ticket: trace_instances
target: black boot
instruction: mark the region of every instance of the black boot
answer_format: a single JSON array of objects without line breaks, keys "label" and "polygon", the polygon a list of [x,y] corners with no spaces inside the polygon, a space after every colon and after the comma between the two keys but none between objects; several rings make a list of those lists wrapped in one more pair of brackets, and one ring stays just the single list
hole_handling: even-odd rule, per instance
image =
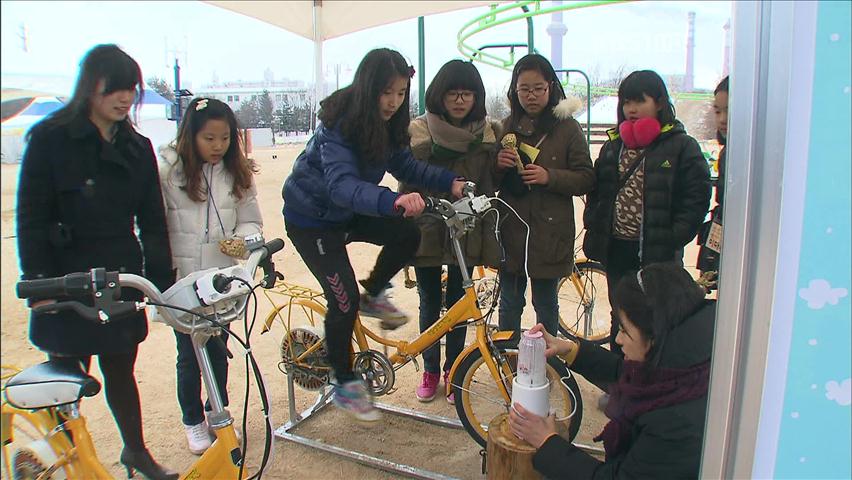
[{"label": "black boot", "polygon": [[124,466],[127,472],[128,478],[133,478],[136,470],[137,470],[149,480],[178,480],[179,474],[163,467],[156,463],[147,449],[139,450],[130,450],[126,448],[123,449],[120,457],[120,461]]}]

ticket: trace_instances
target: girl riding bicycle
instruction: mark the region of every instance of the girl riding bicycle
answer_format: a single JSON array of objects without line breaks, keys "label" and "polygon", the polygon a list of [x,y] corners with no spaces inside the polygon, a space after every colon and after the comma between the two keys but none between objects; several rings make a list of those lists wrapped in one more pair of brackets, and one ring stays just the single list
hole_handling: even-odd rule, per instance
[{"label": "girl riding bicycle", "polygon": [[[335,405],[362,421],[377,421],[380,417],[363,382],[355,377],[349,355],[355,318],[358,313],[379,318],[385,328],[394,329],[405,324],[408,318],[387,300],[384,290],[390,280],[414,255],[420,243],[420,232],[408,218],[419,215],[426,206],[419,193],[398,194],[379,184],[386,172],[405,182],[440,191],[450,191],[457,197],[461,197],[464,184],[453,172],[417,161],[411,155],[408,136],[410,80],[414,70],[397,51],[378,48],[369,52],[358,66],[352,84],[337,91],[321,102],[320,125],[295,164],[283,187],[285,228],[294,246],[323,289],[328,305],[325,322],[328,357],[335,379],[333,400]],[[366,291],[361,296],[345,246],[355,240],[383,246],[370,276],[360,282]]]}]

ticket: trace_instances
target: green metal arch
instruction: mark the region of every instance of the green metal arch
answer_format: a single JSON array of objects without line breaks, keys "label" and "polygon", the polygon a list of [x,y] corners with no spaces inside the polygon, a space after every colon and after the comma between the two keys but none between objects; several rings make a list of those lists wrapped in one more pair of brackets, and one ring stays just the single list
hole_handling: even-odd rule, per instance
[{"label": "green metal arch", "polygon": [[[550,14],[559,11],[564,11],[629,2],[635,0],[597,0],[595,1],[582,1],[550,7],[542,8],[541,1],[518,1],[510,4],[500,5],[492,4],[489,11],[474,18],[463,25],[457,35],[457,48],[462,55],[471,60],[506,70],[511,70],[515,63],[515,48],[529,47],[531,38],[529,38],[527,44],[516,43],[512,44],[487,45],[477,48],[472,46],[468,43],[471,37],[488,29],[519,20],[530,20],[534,16]],[[592,86],[587,90],[585,86],[570,84],[566,75],[563,86],[574,91],[599,95],[617,96],[617,88]],[[684,100],[709,100],[713,98],[713,93],[685,92],[671,93],[672,98]],[[501,56],[484,51],[488,48],[509,48],[508,56]],[[524,13],[517,13],[517,9],[522,9]],[[531,28],[528,36],[532,37]]]}]

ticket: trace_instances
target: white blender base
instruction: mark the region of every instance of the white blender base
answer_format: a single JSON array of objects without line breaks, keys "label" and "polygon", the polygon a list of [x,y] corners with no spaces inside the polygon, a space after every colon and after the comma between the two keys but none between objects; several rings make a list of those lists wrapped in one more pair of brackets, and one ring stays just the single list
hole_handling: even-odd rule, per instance
[{"label": "white blender base", "polygon": [[512,400],[512,406],[518,403],[525,409],[539,416],[545,417],[550,413],[549,396],[550,382],[547,382],[543,385],[536,387],[532,387],[520,384],[516,377],[513,381]]}]

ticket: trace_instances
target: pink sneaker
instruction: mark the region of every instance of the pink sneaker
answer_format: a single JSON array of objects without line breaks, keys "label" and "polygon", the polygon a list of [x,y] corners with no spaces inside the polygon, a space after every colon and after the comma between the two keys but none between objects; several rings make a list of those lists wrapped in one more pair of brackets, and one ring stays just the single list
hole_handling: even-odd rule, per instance
[{"label": "pink sneaker", "polygon": [[440,377],[438,373],[423,372],[422,380],[415,393],[419,401],[423,402],[427,402],[431,401],[435,398]]},{"label": "pink sneaker", "polygon": [[444,384],[450,388],[450,394],[446,397],[449,404],[454,405],[455,401],[454,391],[451,386],[451,381],[449,378],[449,370],[443,372],[443,378]]}]

